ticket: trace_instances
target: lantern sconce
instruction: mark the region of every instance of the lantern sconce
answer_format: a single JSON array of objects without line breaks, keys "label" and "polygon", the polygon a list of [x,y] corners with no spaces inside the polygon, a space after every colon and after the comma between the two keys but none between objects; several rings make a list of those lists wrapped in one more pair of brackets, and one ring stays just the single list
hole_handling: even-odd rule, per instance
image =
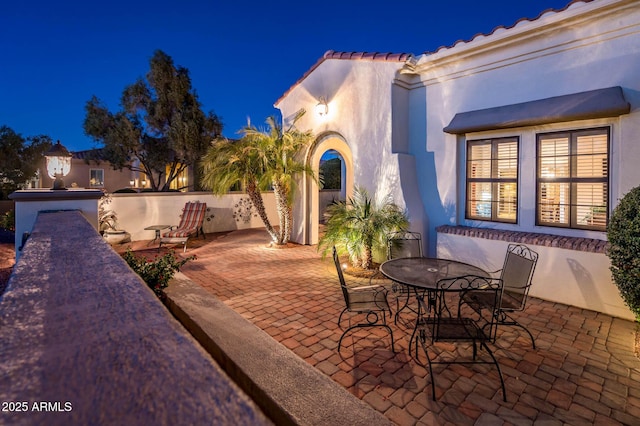
[{"label": "lantern sconce", "polygon": [[325,98],[324,97],[320,97],[319,101],[315,107],[315,111],[318,116],[321,117],[325,117],[328,113],[328,105]]},{"label": "lantern sconce", "polygon": [[71,161],[72,155],[58,140],[44,155],[45,157],[47,173],[54,181],[52,189],[55,190],[66,190],[62,177],[66,176],[69,174],[71,167]]}]

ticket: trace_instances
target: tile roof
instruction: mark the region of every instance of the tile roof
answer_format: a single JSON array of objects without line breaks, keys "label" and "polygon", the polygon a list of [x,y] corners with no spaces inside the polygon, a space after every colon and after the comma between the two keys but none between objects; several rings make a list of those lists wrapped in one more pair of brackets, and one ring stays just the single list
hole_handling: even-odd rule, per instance
[{"label": "tile roof", "polygon": [[544,15],[548,13],[559,13],[564,11],[576,3],[589,3],[595,0],[571,0],[564,8],[560,9],[549,8],[539,13],[536,17],[531,19],[524,17],[517,20],[516,22],[509,26],[505,26],[501,25],[496,27],[489,33],[478,33],[466,41],[461,39],[456,41],[452,45],[438,47],[435,51],[426,51],[422,54],[428,55],[452,48],[461,43],[466,44],[471,42],[480,37],[488,37],[500,30],[508,30],[513,28],[522,22],[533,22],[538,20]]},{"label": "tile roof", "polygon": [[[276,106],[283,99],[321,64],[328,59],[361,60],[396,62],[404,62],[416,57],[410,53],[389,53],[367,52],[337,52],[329,49],[325,54],[288,89],[273,105]],[[441,46],[434,51],[426,51],[422,53],[428,55],[452,48],[461,43],[465,44],[472,42],[479,37],[488,37],[500,30],[508,30],[513,28],[522,22],[532,22],[536,21],[548,13],[559,13],[566,10],[576,3],[589,3],[595,0],[571,0],[564,8],[560,9],[549,8],[541,12],[535,18],[531,19],[523,17],[510,26],[506,27],[501,25],[496,27],[489,33],[478,33],[468,40],[459,40],[448,46]]]},{"label": "tile roof", "polygon": [[284,98],[326,60],[331,59],[354,60],[380,61],[385,62],[404,62],[413,57],[413,54],[409,53],[390,53],[368,52],[338,52],[331,50],[327,50],[319,60],[296,81],[273,105],[277,105]]},{"label": "tile roof", "polygon": [[92,160],[97,161],[104,160],[104,148],[98,148],[94,149],[80,151],[76,151],[72,152],[73,158],[75,159],[88,160]]}]

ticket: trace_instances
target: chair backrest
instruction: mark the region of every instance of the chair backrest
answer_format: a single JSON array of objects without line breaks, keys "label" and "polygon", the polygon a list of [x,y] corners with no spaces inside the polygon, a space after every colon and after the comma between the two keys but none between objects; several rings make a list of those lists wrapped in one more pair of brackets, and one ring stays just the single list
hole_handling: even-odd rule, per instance
[{"label": "chair backrest", "polygon": [[[502,280],[496,278],[470,275],[444,279],[437,282],[438,296],[435,308],[436,327],[447,322],[447,318],[456,318],[463,317],[473,321],[482,332],[485,340],[491,339],[496,325],[496,318],[495,314],[496,308],[499,304],[503,286]],[[446,296],[447,292],[454,292],[465,298],[468,304],[482,306],[482,309],[471,309],[467,312],[454,314],[446,304]],[[434,333],[434,339],[445,338],[452,340],[468,340],[472,334],[466,335],[464,331],[458,335],[447,330],[435,328]]]},{"label": "chair backrest", "polygon": [[334,245],[333,250],[333,258],[334,262],[337,272],[346,305],[348,307],[350,306],[349,301],[349,295],[348,291],[340,263],[336,247]]},{"label": "chair backrest", "polygon": [[421,234],[416,232],[410,232],[398,232],[391,234],[387,237],[387,258],[392,259],[406,257],[422,257],[422,241]]},{"label": "chair backrest", "polygon": [[500,278],[502,279],[504,286],[503,294],[500,309],[504,310],[513,311],[523,310],[525,306],[533,275],[538,258],[538,254],[526,246],[519,244],[509,244],[506,255]]},{"label": "chair backrest", "polygon": [[179,229],[189,229],[202,227],[206,212],[207,207],[206,203],[197,201],[193,202],[188,202],[186,203],[182,213],[180,223],[178,226]]}]

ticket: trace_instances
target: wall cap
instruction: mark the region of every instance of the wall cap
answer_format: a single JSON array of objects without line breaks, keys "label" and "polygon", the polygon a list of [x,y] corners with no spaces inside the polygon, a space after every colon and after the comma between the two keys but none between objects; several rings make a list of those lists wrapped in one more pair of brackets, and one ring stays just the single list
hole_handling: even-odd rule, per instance
[{"label": "wall cap", "polygon": [[436,228],[437,233],[449,234],[509,242],[551,247],[587,252],[600,253],[605,254],[609,241],[590,238],[565,236],[541,233],[502,230],[498,229],[478,228],[462,226],[443,225]]},{"label": "wall cap", "polygon": [[71,189],[63,190],[41,189],[34,189],[30,190],[18,190],[9,195],[10,200],[23,202],[24,201],[39,201],[62,200],[83,200],[100,199],[103,195],[103,191],[96,189]]}]

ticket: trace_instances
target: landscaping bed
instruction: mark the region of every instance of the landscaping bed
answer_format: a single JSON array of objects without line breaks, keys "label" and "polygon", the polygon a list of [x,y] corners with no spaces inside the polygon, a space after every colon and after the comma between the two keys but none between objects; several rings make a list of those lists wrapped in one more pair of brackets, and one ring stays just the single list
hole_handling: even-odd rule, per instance
[{"label": "landscaping bed", "polygon": [[13,266],[15,262],[14,239],[14,233],[11,231],[0,229],[0,295],[3,293],[12,271]]}]

